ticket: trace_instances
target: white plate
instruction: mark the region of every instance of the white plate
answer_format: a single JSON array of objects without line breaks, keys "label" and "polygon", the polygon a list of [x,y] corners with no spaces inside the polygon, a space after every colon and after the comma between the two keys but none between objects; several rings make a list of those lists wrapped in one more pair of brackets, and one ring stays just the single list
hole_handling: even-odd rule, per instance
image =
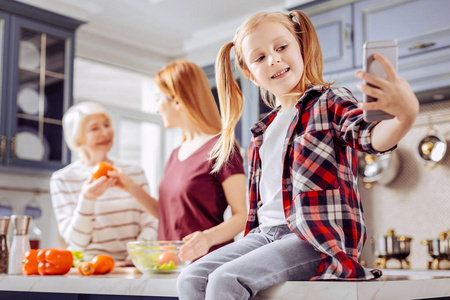
[{"label": "white plate", "polygon": [[19,58],[19,66],[29,68],[39,68],[40,64],[40,52],[38,48],[31,42],[25,41],[20,41]]},{"label": "white plate", "polygon": [[40,161],[48,159],[50,152],[50,147],[46,139],[40,140],[35,130],[27,127],[22,127],[16,135],[16,157],[22,159]]},{"label": "white plate", "polygon": [[21,89],[18,93],[17,99],[17,103],[24,113],[32,115],[37,115],[39,111],[39,96],[38,92],[34,89],[30,87],[26,87]]}]

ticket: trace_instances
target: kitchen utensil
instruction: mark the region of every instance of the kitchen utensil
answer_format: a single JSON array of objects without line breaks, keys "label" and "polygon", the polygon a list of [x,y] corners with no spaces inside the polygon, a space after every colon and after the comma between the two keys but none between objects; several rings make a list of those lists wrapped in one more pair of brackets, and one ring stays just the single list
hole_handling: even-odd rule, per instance
[{"label": "kitchen utensil", "polygon": [[30,216],[16,215],[11,215],[11,222],[14,228],[13,239],[11,244],[11,248],[9,252],[8,274],[22,274],[22,261],[24,257],[26,251],[30,250],[30,243],[28,235],[28,228],[31,217]]},{"label": "kitchen utensil", "polygon": [[127,243],[127,250],[131,257],[134,265],[144,274],[159,273],[170,273],[178,271],[189,264],[191,262],[182,261],[179,259],[178,254],[180,248],[186,242],[180,241],[133,241]]},{"label": "kitchen utensil", "polygon": [[422,240],[422,244],[427,246],[429,255],[432,257],[432,261],[429,262],[428,267],[430,269],[440,269],[439,263],[444,260],[450,261],[450,230],[446,232],[441,232],[438,238],[432,239]]},{"label": "kitchen utensil", "polygon": [[9,256],[8,252],[7,237],[10,219],[9,217],[0,217],[0,274],[7,274],[8,272],[8,262]]},{"label": "kitchen utensil", "polygon": [[[18,107],[23,113],[31,115],[38,115],[40,108],[40,97],[37,86],[32,84],[27,84],[25,85],[21,85],[19,91],[17,95],[17,101]],[[45,95],[43,98],[44,103],[43,108],[44,115],[48,107],[47,102],[47,98]]]},{"label": "kitchen utensil", "polygon": [[423,162],[426,169],[431,170],[437,167],[439,163],[444,157],[446,153],[447,147],[447,143],[444,137],[440,133],[437,128],[433,125],[430,116],[429,123],[429,127],[424,137],[419,143],[418,146],[417,152],[419,160]]},{"label": "kitchen utensil", "polygon": [[40,52],[37,46],[31,42],[27,41],[20,41],[19,52],[19,66],[22,67],[33,69],[35,69],[39,68],[40,64]]},{"label": "kitchen utensil", "polygon": [[22,126],[18,128],[16,135],[16,156],[21,159],[33,160],[37,161],[46,160],[50,157],[50,146],[44,135],[41,139],[37,130],[31,127],[26,126]]},{"label": "kitchen utensil", "polygon": [[410,249],[412,238],[405,236],[396,236],[394,229],[389,229],[386,235],[381,236],[377,237],[373,237],[370,241],[372,245],[374,255],[378,258],[375,262],[375,266],[379,268],[386,268],[386,264],[387,260],[392,259],[397,259],[400,263],[400,268],[404,269],[403,268],[403,263],[407,269],[410,269],[410,264],[407,258],[410,253]]},{"label": "kitchen utensil", "polygon": [[375,155],[359,152],[358,153],[358,172],[362,179],[364,183],[366,188],[370,188],[374,183],[378,183],[384,185],[391,183],[396,177],[400,168],[400,160],[396,151],[392,151],[391,153],[387,153],[382,155]]}]

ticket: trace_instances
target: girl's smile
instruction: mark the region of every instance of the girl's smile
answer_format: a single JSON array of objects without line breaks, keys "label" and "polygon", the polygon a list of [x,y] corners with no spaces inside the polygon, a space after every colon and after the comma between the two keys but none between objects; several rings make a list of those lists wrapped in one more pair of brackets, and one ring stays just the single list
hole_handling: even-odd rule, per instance
[{"label": "girl's smile", "polygon": [[273,79],[277,78],[281,78],[285,76],[284,75],[291,69],[289,68],[287,68],[279,72],[272,76]]}]

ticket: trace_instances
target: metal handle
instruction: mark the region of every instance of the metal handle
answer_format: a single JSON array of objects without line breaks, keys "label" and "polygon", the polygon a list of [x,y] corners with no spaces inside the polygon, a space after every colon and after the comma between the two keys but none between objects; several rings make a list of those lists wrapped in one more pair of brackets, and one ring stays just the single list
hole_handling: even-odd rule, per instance
[{"label": "metal handle", "polygon": [[16,145],[16,139],[15,137],[11,137],[11,154],[10,161],[8,162],[13,163],[15,159]]},{"label": "metal handle", "polygon": [[0,162],[3,162],[6,154],[6,136],[3,136],[3,134],[0,138]]},{"label": "metal handle", "polygon": [[435,42],[431,42],[429,43],[418,43],[408,48],[409,51],[418,50],[432,47],[436,45],[436,43]]},{"label": "metal handle", "polygon": [[345,27],[343,31],[343,40],[347,47],[348,48],[352,48],[353,40],[353,32],[352,28],[353,28],[351,24],[345,24]]}]

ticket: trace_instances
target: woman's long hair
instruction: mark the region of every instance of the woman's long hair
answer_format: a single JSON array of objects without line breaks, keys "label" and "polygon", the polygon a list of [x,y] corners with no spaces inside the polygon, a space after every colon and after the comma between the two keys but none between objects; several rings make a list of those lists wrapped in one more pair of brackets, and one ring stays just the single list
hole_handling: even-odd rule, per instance
[{"label": "woman's long hair", "polygon": [[[182,103],[186,109],[185,111],[189,119],[201,130],[205,133],[215,135],[220,133],[222,128],[219,110],[216,104],[206,76],[204,72],[200,67],[193,63],[185,60],[175,60],[158,72],[154,79],[157,85],[163,93],[176,99]],[[183,139],[185,139],[185,133],[183,133]]]},{"label": "woman's long hair", "polygon": [[[291,11],[288,15],[280,12],[266,12],[258,13],[250,17],[240,26],[235,35],[233,41],[226,44],[220,49],[216,62],[216,81],[222,114],[222,123],[223,129],[220,138],[211,152],[211,158],[217,159],[213,171],[219,170],[223,164],[227,162],[231,154],[234,150],[234,131],[237,123],[242,114],[243,102],[243,96],[236,80],[233,76],[230,53],[234,45],[235,53],[235,63],[237,68],[241,69],[247,77],[250,73],[242,52],[242,43],[244,38],[256,28],[259,24],[264,23],[272,22],[281,24],[291,32],[298,40],[302,57],[304,62],[304,72],[299,83],[299,87],[298,92],[299,96],[304,92],[309,85],[322,85],[326,88],[330,87],[331,83],[324,82],[322,78],[323,66],[323,59],[318,37],[314,27],[307,15],[300,11]],[[261,88],[261,95],[265,103],[271,107],[275,107],[275,97],[268,91]]]}]

